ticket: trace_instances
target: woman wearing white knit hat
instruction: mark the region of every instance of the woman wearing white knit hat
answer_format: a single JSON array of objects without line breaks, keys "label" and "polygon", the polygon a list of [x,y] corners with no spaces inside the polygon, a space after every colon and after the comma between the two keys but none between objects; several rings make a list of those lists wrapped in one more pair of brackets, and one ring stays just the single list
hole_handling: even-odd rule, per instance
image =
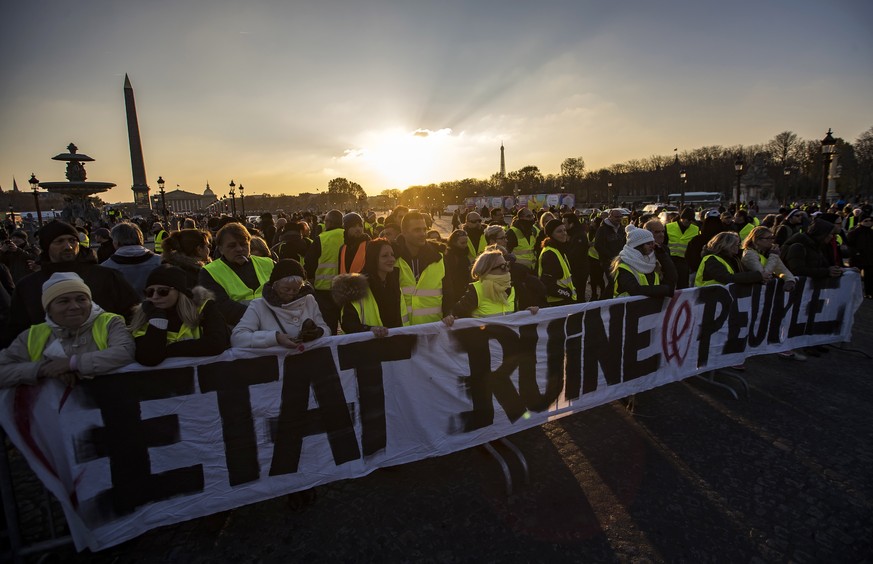
[{"label": "woman wearing white knit hat", "polygon": [[43,378],[56,378],[71,386],[79,378],[89,378],[99,374],[110,373],[134,361],[134,342],[121,316],[105,312],[91,300],[91,290],[77,274],[70,272],[56,272],[43,284],[42,304],[46,312],[46,322],[34,325],[20,334],[10,346],[0,352],[0,387],[10,387],[22,384],[36,384]]},{"label": "woman wearing white knit hat", "polygon": [[635,296],[668,297],[673,295],[675,280],[666,279],[662,280],[656,269],[658,261],[655,251],[654,235],[648,230],[629,225],[625,228],[627,239],[625,245],[611,264],[611,272],[614,283],[614,297]]}]

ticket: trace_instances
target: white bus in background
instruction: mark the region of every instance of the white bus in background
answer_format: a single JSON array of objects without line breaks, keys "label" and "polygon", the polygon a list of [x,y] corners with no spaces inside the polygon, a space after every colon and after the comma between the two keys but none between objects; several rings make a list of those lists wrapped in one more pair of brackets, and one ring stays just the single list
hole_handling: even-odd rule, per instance
[{"label": "white bus in background", "polygon": [[[706,208],[709,207],[718,207],[722,203],[724,195],[720,192],[686,192],[684,195],[684,203],[689,206]],[[668,201],[677,206],[683,198],[681,193],[668,194]]]}]

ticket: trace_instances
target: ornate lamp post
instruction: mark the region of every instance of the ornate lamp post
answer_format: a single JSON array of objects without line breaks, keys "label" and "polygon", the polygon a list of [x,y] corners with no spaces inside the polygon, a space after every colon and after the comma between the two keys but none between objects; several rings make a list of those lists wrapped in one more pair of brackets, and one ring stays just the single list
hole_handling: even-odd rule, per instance
[{"label": "ornate lamp post", "polygon": [[165,195],[165,182],[161,175],[157,181],[159,188],[159,193],[161,197],[162,214],[164,222],[164,228],[168,230],[167,222],[168,214],[168,210],[166,206]]},{"label": "ornate lamp post", "polygon": [[734,165],[735,169],[737,178],[736,191],[735,211],[740,210],[741,200],[740,192],[741,188],[741,178],[743,174],[744,166],[744,161],[741,154],[737,156]]},{"label": "ornate lamp post", "polygon": [[836,142],[832,135],[832,131],[830,127],[825,137],[821,142],[821,147],[823,158],[823,168],[820,198],[820,211],[827,211],[828,203],[828,199],[827,195],[828,191],[829,169],[836,150]]},{"label": "ornate lamp post", "polygon": [[12,223],[13,228],[15,228],[15,213],[14,211],[13,204],[10,203],[8,207],[9,212],[8,213],[9,218]]},{"label": "ornate lamp post", "polygon": [[244,187],[241,183],[239,186],[239,190],[241,202],[241,206],[243,221],[245,222],[246,219],[246,215],[244,199]]},{"label": "ornate lamp post", "polygon": [[612,190],[613,184],[612,182],[607,182],[607,206],[610,207],[614,205],[613,200],[615,199],[612,194]]},{"label": "ornate lamp post", "polygon": [[232,203],[232,217],[236,217],[235,194],[235,188],[236,186],[233,180],[229,184],[230,189],[229,193]]},{"label": "ornate lamp post", "polygon": [[680,181],[680,200],[679,207],[680,213],[684,209],[685,203],[685,198],[687,179],[687,173],[684,168],[679,171]]},{"label": "ornate lamp post", "polygon": [[34,198],[35,205],[38,217],[38,223],[41,228],[43,223],[39,201],[38,191],[39,185],[39,180],[36,178],[33,172],[29,181],[31,186]]},{"label": "ornate lamp post", "polygon": [[785,166],[783,170],[783,175],[785,179],[785,189],[784,198],[782,202],[786,207],[791,199],[790,192],[790,181],[791,169],[789,166]]}]

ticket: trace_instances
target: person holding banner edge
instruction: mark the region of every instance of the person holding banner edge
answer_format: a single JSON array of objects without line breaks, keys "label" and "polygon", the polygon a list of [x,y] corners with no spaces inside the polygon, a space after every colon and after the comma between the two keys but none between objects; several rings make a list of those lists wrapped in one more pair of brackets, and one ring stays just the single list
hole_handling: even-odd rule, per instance
[{"label": "person holding banner edge", "polygon": [[[654,234],[649,230],[629,225],[625,228],[627,242],[612,263],[610,271],[614,284],[614,297],[632,296],[669,297],[673,295],[676,282],[676,270],[664,247],[656,250]],[[662,268],[664,280],[655,270],[659,262]]]},{"label": "person holding banner edge", "polygon": [[43,284],[41,300],[46,312],[45,322],[33,326],[19,334],[9,347],[0,351],[0,388],[12,387],[21,384],[35,385],[43,378],[56,378],[68,385],[73,385],[80,378],[91,378],[96,375],[110,373],[134,361],[134,341],[124,324],[123,316],[106,312],[91,300],[91,290],[77,274],[72,272],[56,272]]}]

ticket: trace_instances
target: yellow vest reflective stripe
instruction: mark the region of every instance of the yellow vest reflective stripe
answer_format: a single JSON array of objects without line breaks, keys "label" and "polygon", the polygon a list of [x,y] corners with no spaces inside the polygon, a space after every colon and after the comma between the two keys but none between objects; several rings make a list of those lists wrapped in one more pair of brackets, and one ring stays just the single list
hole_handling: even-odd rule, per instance
[{"label": "yellow vest reflective stripe", "polygon": [[857,219],[855,215],[853,214],[852,214],[848,216],[846,226],[846,231],[848,231],[852,229],[855,225]]},{"label": "yellow vest reflective stripe", "polygon": [[[201,330],[199,325],[196,327],[192,328],[185,324],[182,324],[178,332],[167,331],[166,334],[167,344],[171,344],[179,341],[199,339],[201,335]],[[148,327],[147,323],[132,333],[133,337],[136,338],[145,335]],[[205,300],[198,308],[198,313],[201,313],[209,300]]]},{"label": "yellow vest reflective stripe", "polygon": [[836,239],[838,245],[841,246],[843,243],[843,239],[841,235],[839,233],[835,235],[835,239]]},{"label": "yellow vest reflective stripe", "polygon": [[473,245],[472,238],[468,236],[467,240],[468,250],[468,256],[471,262],[475,261],[476,257],[483,252],[484,248],[486,245],[484,234],[479,237],[479,243],[478,247]]},{"label": "yellow vest reflective stripe", "polygon": [[162,243],[163,239],[167,236],[167,232],[165,230],[161,230],[155,237],[154,243],[155,253],[162,253]]},{"label": "yellow vest reflective stripe", "polygon": [[[618,268],[625,270],[637,277],[638,281],[641,286],[648,286],[649,284],[648,279],[645,274],[636,271],[628,265],[624,263],[619,263]],[[629,296],[628,292],[619,293],[618,276],[616,278],[614,285],[614,293],[615,297]],[[660,285],[660,279],[658,273],[655,271],[654,285]]]},{"label": "yellow vest reflective stripe", "polygon": [[742,243],[746,238],[756,226],[753,223],[749,222],[739,231],[739,236]]},{"label": "yellow vest reflective stripe", "polygon": [[751,220],[755,227],[760,226],[760,220],[756,217],[752,217]]},{"label": "yellow vest reflective stripe", "polygon": [[476,291],[478,300],[478,306],[472,313],[472,317],[485,317],[497,315],[506,315],[515,311],[515,290],[512,286],[506,303],[500,303],[487,299],[483,294],[482,281],[476,281],[472,284]]},{"label": "yellow vest reflective stripe", "polygon": [[[28,352],[31,361],[35,362],[40,360],[51,332],[51,327],[46,323],[43,323],[31,326],[28,332],[27,344]],[[121,316],[113,313],[104,312],[95,319],[92,325],[92,336],[99,350],[105,350],[108,346],[108,326],[113,318],[121,318]]]},{"label": "yellow vest reflective stripe", "polygon": [[690,224],[683,234],[680,225],[676,222],[670,222],[665,227],[668,236],[668,240],[671,256],[675,256],[684,258],[688,245],[692,238],[699,234],[699,229],[695,224]]},{"label": "yellow vest reflective stripe", "polygon": [[[562,278],[557,281],[557,285],[562,288],[567,289],[571,294],[572,299],[576,300],[577,295],[575,287],[572,281],[570,269],[562,253],[552,247],[544,247],[540,255],[540,260],[538,268],[538,276],[542,279],[542,259],[546,252],[550,252],[554,253],[558,259],[560,265],[562,269]],[[551,303],[563,301],[565,298],[558,296],[547,296],[547,301]]]},{"label": "yellow vest reflective stripe", "polygon": [[510,227],[510,230],[515,233],[518,243],[512,252],[516,258],[516,262],[533,270],[535,262],[535,255],[534,250],[536,238],[536,234],[533,230],[529,239],[525,237],[521,230],[515,227]]},{"label": "yellow vest reflective stripe", "polygon": [[336,228],[319,234],[321,249],[321,253],[319,257],[319,262],[315,271],[315,278],[313,282],[314,288],[318,290],[330,290],[331,282],[339,273],[339,252],[344,242],[344,230],[340,228]]},{"label": "yellow vest reflective stripe", "polygon": [[410,325],[415,325],[442,320],[442,298],[443,294],[442,285],[445,274],[445,265],[442,257],[438,261],[427,266],[416,282],[413,271],[409,264],[402,257],[397,260],[400,271],[400,284]]},{"label": "yellow vest reflective stripe", "polygon": [[250,289],[229,266],[222,260],[211,261],[203,267],[224,290],[233,301],[247,303],[254,299],[261,297],[263,286],[269,279],[274,266],[272,259],[253,255],[249,257],[253,264],[260,286],[255,290]]},{"label": "yellow vest reflective stripe", "polygon": [[734,271],[730,264],[719,256],[714,254],[710,254],[703,257],[697,271],[695,279],[695,287],[721,284],[715,280],[703,280],[703,274],[706,262],[710,259],[714,258],[719,262],[723,264],[730,274],[734,274]]}]

